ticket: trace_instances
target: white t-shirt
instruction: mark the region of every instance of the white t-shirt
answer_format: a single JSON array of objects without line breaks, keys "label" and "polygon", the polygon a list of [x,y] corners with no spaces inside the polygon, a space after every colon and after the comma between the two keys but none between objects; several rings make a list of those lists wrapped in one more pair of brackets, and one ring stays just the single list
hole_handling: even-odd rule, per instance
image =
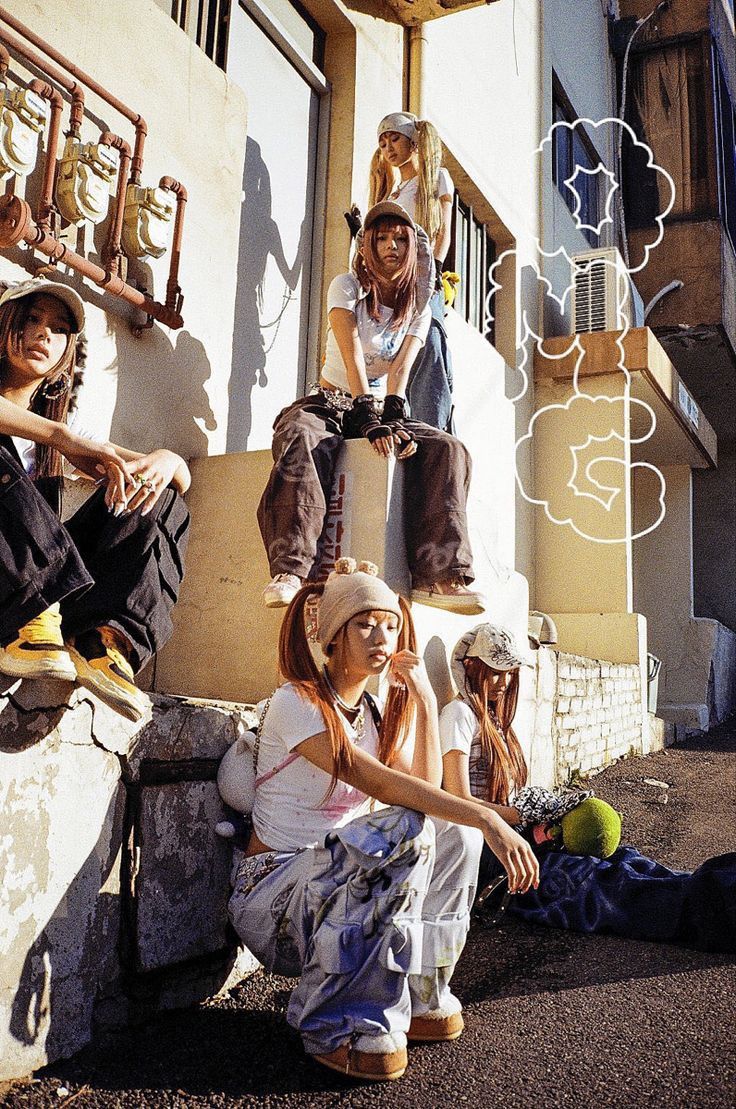
[{"label": "white t-shirt", "polygon": [[[330,798],[324,800],[332,777],[301,756],[256,788],[252,819],[255,831],[260,840],[274,850],[289,851],[321,844],[329,831],[344,825],[368,810],[371,801],[362,792],[338,780]],[[292,683],[285,683],[274,694],[264,722],[258,759],[258,779],[277,766],[303,741],[327,730],[321,709],[303,697]],[[369,706],[365,703],[365,734],[360,742],[352,725],[340,714],[348,739],[375,757],[378,751],[378,734]]]},{"label": "white t-shirt", "polygon": [[[347,273],[335,277],[329,287],[327,298],[328,314],[334,307],[346,309],[355,315],[358,333],[370,388],[378,397],[385,394],[386,384],[385,379],[406,335],[417,336],[424,345],[431,319],[431,311],[428,305],[419,313],[415,313],[408,325],[392,330],[393,309],[380,305],[378,320],[373,320],[368,311],[365,291],[355,275]],[[329,383],[345,391],[350,392],[346,370],[331,326],[327,333],[326,352],[322,375]]]},{"label": "white t-shirt", "polygon": [[459,750],[469,758],[469,778],[471,791],[474,796],[486,800],[488,793],[488,777],[490,768],[480,743],[480,726],[474,711],[467,703],[459,699],[455,699],[447,704],[441,711],[439,719],[439,733],[441,752],[443,757],[450,751]]},{"label": "white t-shirt", "polygon": [[[419,180],[417,175],[404,184],[399,183],[390,194],[388,199],[400,204],[414,220],[415,217]],[[449,173],[445,168],[441,166],[438,176],[438,198],[446,196],[452,197],[454,193],[454,184]]]},{"label": "white t-shirt", "polygon": [[[36,462],[36,445],[34,441],[17,436],[11,436],[12,440],[19,455],[21,463],[26,472],[30,477],[34,477]],[[106,437],[91,431],[81,424],[77,409],[68,417],[67,426],[76,434],[97,443],[106,443]],[[63,476],[75,480],[84,476],[64,458],[62,458],[62,468]]]}]

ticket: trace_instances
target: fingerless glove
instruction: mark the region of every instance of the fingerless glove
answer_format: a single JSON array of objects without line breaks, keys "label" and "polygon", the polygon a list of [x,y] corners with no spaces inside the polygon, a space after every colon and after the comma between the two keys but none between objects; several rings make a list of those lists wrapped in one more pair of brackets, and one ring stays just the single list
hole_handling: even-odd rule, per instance
[{"label": "fingerless glove", "polygon": [[409,418],[409,414],[406,399],[398,394],[389,394],[384,398],[383,422],[395,430],[400,428],[404,432],[405,438],[404,443],[411,442],[416,442],[416,437],[404,422]]},{"label": "fingerless glove", "polygon": [[372,394],[364,394],[354,398],[352,406],[343,419],[343,431],[346,438],[364,437],[372,443],[381,438],[392,437],[393,433],[391,427],[381,421],[376,410],[376,400]]}]

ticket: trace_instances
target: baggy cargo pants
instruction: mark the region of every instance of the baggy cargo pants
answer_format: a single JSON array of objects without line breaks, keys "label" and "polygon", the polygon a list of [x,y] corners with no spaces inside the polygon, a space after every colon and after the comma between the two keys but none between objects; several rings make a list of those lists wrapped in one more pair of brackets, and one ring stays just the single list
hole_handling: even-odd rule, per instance
[{"label": "baggy cargo pants", "polygon": [[166,489],[150,513],[143,517],[139,511],[116,518],[106,509],[103,489],[98,489],[64,525],[27,475],[7,437],[0,437],[0,643],[5,645],[16,637],[19,628],[56,602],[61,602],[63,635],[73,636],[104,624],[120,629],[132,645],[131,664],[138,671],[167,640],[172,632],[171,614],[183,575],[183,560],[188,536],[189,514],[181,497],[172,488]]},{"label": "baggy cargo pants", "polygon": [[358,818],[326,835],[324,846],[293,852],[267,852],[242,860],[236,867],[228,913],[241,939],[270,972],[301,977],[290,998],[287,1020],[301,1035],[307,1053],[329,1053],[354,1036],[407,1031],[412,1016],[443,1007],[451,996],[448,985],[467,936],[483,840],[480,831],[432,819],[402,807],[389,807]]},{"label": "baggy cargo pants", "polygon": [[[299,400],[282,411],[275,421],[272,448],[274,465],[258,508],[258,520],[272,576],[285,572],[307,579],[313,569],[329,501],[337,457],[343,442],[343,416],[320,391]],[[408,563],[414,588],[428,588],[442,581],[460,580],[467,584],[473,581],[472,556],[467,528],[466,506],[471,474],[471,458],[465,446],[452,436],[411,418],[404,422],[418,441],[418,450],[412,457],[400,461],[404,478],[404,530]]]}]

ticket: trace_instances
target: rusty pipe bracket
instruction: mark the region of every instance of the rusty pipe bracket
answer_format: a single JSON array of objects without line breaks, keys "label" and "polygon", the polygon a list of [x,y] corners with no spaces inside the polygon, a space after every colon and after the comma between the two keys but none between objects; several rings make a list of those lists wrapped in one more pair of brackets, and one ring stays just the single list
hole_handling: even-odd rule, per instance
[{"label": "rusty pipe bracket", "polygon": [[25,200],[16,195],[5,195],[0,200],[0,249],[11,248],[26,240],[33,226],[33,219],[31,207]]}]

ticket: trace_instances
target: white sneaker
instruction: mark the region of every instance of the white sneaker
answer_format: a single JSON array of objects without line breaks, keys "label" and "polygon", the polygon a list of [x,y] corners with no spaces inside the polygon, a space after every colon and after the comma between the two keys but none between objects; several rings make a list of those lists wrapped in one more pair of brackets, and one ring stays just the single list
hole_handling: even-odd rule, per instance
[{"label": "white sneaker", "polygon": [[479,615],[485,612],[487,607],[486,599],[481,593],[470,590],[460,582],[453,582],[451,586],[451,592],[439,592],[436,586],[425,589],[412,589],[410,596],[412,602],[426,605],[462,615]]},{"label": "white sneaker", "polygon": [[263,601],[266,607],[273,608],[287,607],[302,585],[302,581],[298,576],[291,574],[277,574],[265,588],[263,594]]}]

